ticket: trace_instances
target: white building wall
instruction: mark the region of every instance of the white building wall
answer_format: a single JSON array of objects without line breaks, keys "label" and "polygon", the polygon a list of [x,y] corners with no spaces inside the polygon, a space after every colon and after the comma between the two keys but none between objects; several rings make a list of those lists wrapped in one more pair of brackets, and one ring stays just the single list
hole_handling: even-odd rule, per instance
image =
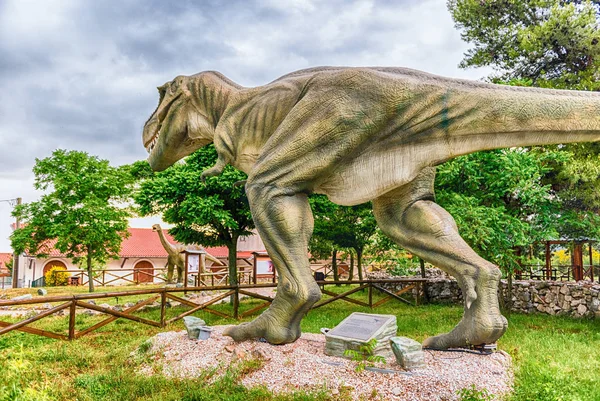
[{"label": "white building wall", "polygon": [[[166,275],[166,268],[167,258],[152,258],[133,257],[124,259],[110,260],[106,265],[106,270],[104,274],[104,282],[113,281],[107,285],[132,285],[134,280],[134,266],[141,261],[146,261],[151,263],[154,268],[154,275],[159,276]],[[73,264],[69,258],[59,257],[50,257],[46,259],[42,259],[24,256],[21,255],[19,273],[19,287],[30,287],[33,281],[38,279],[43,276],[43,270],[45,266],[55,261],[59,261],[65,264],[71,276],[77,276],[79,272],[84,272],[86,269]],[[164,281],[154,277],[153,282],[158,283],[163,283]],[[98,275],[97,279],[102,279]],[[125,279],[118,279],[122,277]]]}]

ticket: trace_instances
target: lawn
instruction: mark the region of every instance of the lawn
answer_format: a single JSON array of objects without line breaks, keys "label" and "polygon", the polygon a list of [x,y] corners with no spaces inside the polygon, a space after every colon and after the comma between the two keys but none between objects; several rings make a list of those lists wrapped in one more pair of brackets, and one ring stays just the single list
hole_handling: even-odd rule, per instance
[{"label": "lawn", "polygon": [[[147,339],[162,331],[183,330],[183,323],[179,321],[164,329],[160,329],[120,319],[87,336],[72,342],[66,342],[15,332],[0,336],[0,400],[221,400],[326,400],[343,399],[317,392],[275,396],[263,388],[246,389],[239,385],[239,379],[249,367],[243,366],[231,368],[223,378],[209,385],[209,373],[194,380],[174,380],[156,376],[142,376],[135,373],[136,369],[147,357],[140,346]],[[600,320],[577,320],[563,317],[512,314],[509,318],[509,330],[498,344],[514,358],[516,389],[510,400],[600,400],[600,359],[597,354],[600,347]],[[459,321],[462,311],[458,306],[430,305],[414,307],[391,301],[372,311],[376,313],[395,314],[398,320],[398,333],[422,341],[425,337],[449,330]],[[370,311],[357,305],[337,301],[309,313],[302,323],[303,332],[317,332],[323,327],[333,327],[353,311]],[[52,330],[66,330],[66,316],[40,321],[36,327]],[[233,323],[233,320],[220,318],[205,312],[195,313],[212,325]],[[77,328],[85,328],[99,319],[93,316],[77,315]],[[158,320],[159,310],[139,312],[142,317]],[[186,308],[176,307],[168,310],[168,318],[181,313]],[[248,309],[263,301],[243,300],[243,309]],[[225,311],[231,306],[224,304],[216,307]]]}]

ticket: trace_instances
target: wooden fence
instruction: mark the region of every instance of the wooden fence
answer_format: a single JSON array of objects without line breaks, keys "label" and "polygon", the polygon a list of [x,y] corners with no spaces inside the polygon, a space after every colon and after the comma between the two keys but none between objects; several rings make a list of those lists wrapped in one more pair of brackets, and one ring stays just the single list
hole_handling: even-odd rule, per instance
[{"label": "wooden fence", "polygon": [[[126,319],[139,323],[162,328],[200,310],[225,318],[241,319],[256,313],[269,306],[274,298],[251,291],[255,289],[277,287],[272,283],[265,284],[201,287],[188,287],[185,292],[210,291],[217,293],[201,304],[174,294],[184,292],[181,288],[164,288],[59,296],[37,297],[32,299],[15,301],[7,300],[0,300],[0,307],[58,303],[59,304],[38,314],[15,323],[0,321],[0,336],[16,330],[55,339],[72,340],[82,337],[120,318]],[[420,302],[421,288],[427,279],[398,279],[394,280],[333,281],[318,281],[322,293],[329,296],[314,305],[313,310],[339,300],[366,307],[375,308],[393,299],[415,306]],[[69,319],[67,333],[58,333],[27,326],[35,322],[58,313],[67,309]],[[151,296],[121,311],[97,305],[89,300],[143,295]],[[86,328],[76,330],[76,315],[78,310],[87,309],[109,315],[107,318]],[[133,313],[156,302],[160,305],[160,319],[156,321],[134,315]],[[167,320],[166,311],[168,301],[174,301],[192,308]],[[258,299],[264,302],[240,314],[240,295]],[[209,307],[229,296],[233,297],[232,313],[228,314]],[[352,284],[358,286],[342,293],[326,290],[325,285]],[[368,302],[348,297],[361,290],[368,290]],[[374,302],[373,295],[375,291],[382,293],[385,297]],[[383,287],[387,284],[394,284],[400,290],[392,291]],[[411,301],[400,296],[407,293],[413,296]]]}]

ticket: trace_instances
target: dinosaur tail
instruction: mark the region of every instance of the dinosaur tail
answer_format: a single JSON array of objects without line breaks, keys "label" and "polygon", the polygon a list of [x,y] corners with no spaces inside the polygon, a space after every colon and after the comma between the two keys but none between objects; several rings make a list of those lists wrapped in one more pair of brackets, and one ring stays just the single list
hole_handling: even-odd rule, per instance
[{"label": "dinosaur tail", "polygon": [[480,151],[500,148],[564,143],[600,141],[600,93],[590,92],[554,90],[531,88],[521,88],[498,85],[483,85],[466,88],[453,88],[446,92],[445,105],[441,111],[445,115],[446,137],[451,157]]}]

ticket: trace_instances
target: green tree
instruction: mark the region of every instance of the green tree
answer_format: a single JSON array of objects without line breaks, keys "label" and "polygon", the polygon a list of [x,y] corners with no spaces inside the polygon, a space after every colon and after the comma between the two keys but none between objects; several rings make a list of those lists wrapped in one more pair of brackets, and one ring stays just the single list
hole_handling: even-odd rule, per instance
[{"label": "green tree", "polygon": [[79,151],[59,150],[54,151],[50,157],[37,160],[33,170],[35,177],[34,188],[47,192],[37,201],[23,204],[15,208],[13,215],[21,219],[23,227],[14,231],[11,237],[12,248],[19,254],[26,251],[39,257],[46,257],[50,246],[54,240],[54,247],[78,264],[86,264],[89,277],[89,291],[93,292],[94,288],[92,270],[92,262],[104,263],[110,258],[118,258],[122,239],[128,235],[127,227],[130,211],[122,205],[130,199],[132,178],[127,167],[112,168],[109,162]]},{"label": "green tree", "polygon": [[[600,90],[600,1],[578,0],[574,1],[552,0],[534,0],[525,2],[517,0],[448,0],[448,8],[464,40],[474,46],[466,54],[460,66],[464,68],[476,66],[493,66],[496,71],[489,79],[497,83],[563,89]],[[526,238],[539,237],[538,233],[542,232],[549,236],[577,239],[598,237],[598,213],[600,209],[600,193],[596,189],[600,184],[600,145],[595,142],[554,146],[547,146],[531,149],[517,149],[510,152],[531,151],[533,156],[542,158],[543,168],[540,185],[545,187],[548,195],[553,201],[553,213],[545,208],[546,218],[553,230],[542,230]],[[531,209],[524,209],[523,214],[514,216],[524,224],[528,224],[534,230],[540,227],[529,220],[541,219],[541,215],[525,213]],[[491,162],[492,158],[480,154],[453,161],[454,165],[469,164],[476,159]],[[481,221],[487,224],[493,224],[494,209],[481,213]],[[501,182],[506,167],[496,163],[498,171],[495,179]],[[463,231],[473,229],[462,224],[463,216],[455,214]],[[469,202],[456,193],[456,203]],[[445,201],[450,203],[450,196],[446,194]],[[477,240],[474,234],[470,240]]]},{"label": "green tree", "polygon": [[362,267],[362,260],[365,247],[369,244],[377,227],[370,202],[355,206],[340,206],[332,203],[323,195],[314,195],[309,198],[315,221],[313,235],[311,239],[311,250],[326,247],[329,243],[334,250],[341,249],[352,249],[357,254],[357,265],[359,278],[361,281],[363,276]]},{"label": "green tree", "polygon": [[578,0],[532,0],[528,1],[514,0],[448,0],[447,5],[457,27],[461,32],[462,39],[474,46],[466,52],[460,66],[464,68],[482,66],[492,66],[498,71],[494,78],[506,82],[512,79],[530,83],[534,86],[587,90],[600,90],[599,72],[600,68],[600,1]]},{"label": "green tree", "polygon": [[228,165],[220,176],[208,178],[206,182],[202,182],[201,175],[202,171],[213,166],[218,158],[213,145],[202,148],[185,159],[183,163],[178,163],[162,172],[149,175],[148,169],[138,164],[134,166],[137,176],[145,177],[133,198],[139,206],[140,215],[152,215],[161,214],[164,221],[175,225],[169,231],[177,241],[189,244],[199,244],[205,246],[227,246],[229,257],[229,275],[231,284],[237,284],[237,242],[239,237],[251,235],[254,225],[243,186],[234,184],[245,179],[245,174]]}]

